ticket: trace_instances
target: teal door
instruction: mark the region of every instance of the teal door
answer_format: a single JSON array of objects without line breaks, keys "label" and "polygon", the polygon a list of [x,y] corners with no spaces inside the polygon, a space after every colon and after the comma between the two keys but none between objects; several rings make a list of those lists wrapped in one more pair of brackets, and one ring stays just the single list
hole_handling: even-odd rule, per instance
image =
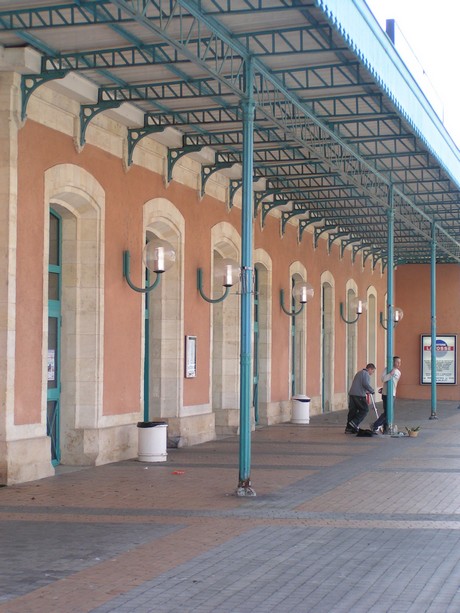
[{"label": "teal door", "polygon": [[59,464],[61,456],[60,441],[60,351],[61,329],[61,219],[55,212],[51,210],[49,225],[49,256],[48,279],[48,354],[47,385],[47,434],[51,439],[51,458],[53,465]]}]

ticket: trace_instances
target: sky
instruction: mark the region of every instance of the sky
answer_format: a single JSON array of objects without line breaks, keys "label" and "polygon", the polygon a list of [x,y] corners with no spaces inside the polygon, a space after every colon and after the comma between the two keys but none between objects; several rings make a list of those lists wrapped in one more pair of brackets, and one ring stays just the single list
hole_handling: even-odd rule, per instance
[{"label": "sky", "polygon": [[367,4],[384,30],[386,19],[394,19],[396,23],[395,47],[419,83],[459,148],[460,148],[460,49],[460,0],[366,0]]}]

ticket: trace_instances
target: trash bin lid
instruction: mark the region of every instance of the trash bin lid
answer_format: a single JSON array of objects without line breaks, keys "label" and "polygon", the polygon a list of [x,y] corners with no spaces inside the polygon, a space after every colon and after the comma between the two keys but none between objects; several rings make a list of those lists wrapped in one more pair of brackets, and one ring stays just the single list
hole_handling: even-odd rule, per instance
[{"label": "trash bin lid", "polygon": [[293,396],[293,400],[298,400],[302,402],[310,402],[311,398],[305,395],[299,395],[301,394]]},{"label": "trash bin lid", "polygon": [[154,427],[160,425],[167,425],[166,422],[154,421],[149,421],[145,422],[138,422],[137,425],[138,428],[147,428]]}]

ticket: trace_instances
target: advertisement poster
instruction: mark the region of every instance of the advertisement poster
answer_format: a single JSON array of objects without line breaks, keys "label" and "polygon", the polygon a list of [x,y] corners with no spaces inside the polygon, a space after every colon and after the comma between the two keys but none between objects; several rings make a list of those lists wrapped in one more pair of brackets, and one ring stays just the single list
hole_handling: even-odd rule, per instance
[{"label": "advertisement poster", "polygon": [[[457,340],[456,335],[436,336],[436,384],[456,384],[457,362],[456,356],[457,352],[456,345]],[[421,384],[431,384],[431,335],[421,335]]]}]

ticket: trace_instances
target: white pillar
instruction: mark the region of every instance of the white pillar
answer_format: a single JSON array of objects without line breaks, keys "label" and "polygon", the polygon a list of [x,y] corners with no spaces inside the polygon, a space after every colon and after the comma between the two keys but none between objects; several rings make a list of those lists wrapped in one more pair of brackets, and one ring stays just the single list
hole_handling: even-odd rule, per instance
[{"label": "white pillar", "polygon": [[10,72],[0,72],[0,243],[1,247],[0,258],[0,484],[7,483],[8,450],[8,433],[14,422],[15,341],[16,321],[16,247],[17,225],[17,178],[19,103],[20,74]]}]

